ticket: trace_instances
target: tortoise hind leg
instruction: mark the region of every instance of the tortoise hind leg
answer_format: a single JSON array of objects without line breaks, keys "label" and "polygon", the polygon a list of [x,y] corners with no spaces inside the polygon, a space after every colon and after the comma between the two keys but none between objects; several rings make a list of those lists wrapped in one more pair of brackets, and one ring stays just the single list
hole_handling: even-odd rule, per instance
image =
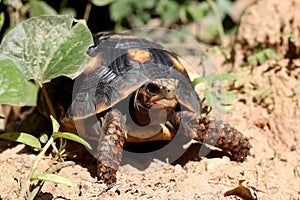
[{"label": "tortoise hind leg", "polygon": [[222,149],[223,151],[230,152],[236,160],[241,162],[245,160],[245,159],[249,153],[252,146],[249,142],[248,138],[240,132],[235,129],[227,124],[223,124],[223,122],[219,121],[212,117],[203,117],[199,114],[194,113],[186,111],[175,113],[172,117],[171,122],[175,127],[178,130],[182,132],[189,137],[198,141],[206,143],[217,147]]},{"label": "tortoise hind leg", "polygon": [[98,177],[104,181],[108,185],[112,184],[116,182],[116,173],[119,167],[121,161],[123,148],[124,143],[127,132],[125,125],[126,118],[117,110],[112,110],[106,114],[103,120],[102,131],[103,129],[103,135],[100,136],[99,144],[97,149],[98,153],[97,160],[98,158],[97,173]]}]

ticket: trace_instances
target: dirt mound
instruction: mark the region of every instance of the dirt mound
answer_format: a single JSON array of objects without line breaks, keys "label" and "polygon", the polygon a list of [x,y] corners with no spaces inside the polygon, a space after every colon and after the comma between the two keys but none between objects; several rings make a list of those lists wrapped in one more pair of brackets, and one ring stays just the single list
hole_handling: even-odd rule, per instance
[{"label": "dirt mound", "polygon": [[261,44],[263,48],[275,48],[282,58],[287,58],[291,59],[300,57],[300,48],[299,50],[300,40],[300,15],[296,14],[300,11],[300,1],[296,0],[285,1],[277,0],[263,0],[249,7],[244,14],[241,20],[237,35],[234,50],[235,48],[235,56],[236,66],[243,64],[241,61],[247,61],[247,57],[253,53],[258,45]]}]

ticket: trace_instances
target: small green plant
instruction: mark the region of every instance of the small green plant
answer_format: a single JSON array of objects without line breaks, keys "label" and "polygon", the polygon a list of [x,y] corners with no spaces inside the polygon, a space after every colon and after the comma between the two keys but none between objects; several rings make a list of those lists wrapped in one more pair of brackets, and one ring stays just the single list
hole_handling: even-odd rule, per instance
[{"label": "small green plant", "polygon": [[299,46],[300,46],[300,37],[298,37],[293,33],[289,33],[285,34],[282,34],[281,37],[284,38],[288,38],[290,42],[294,43]]},{"label": "small green plant", "polygon": [[269,108],[270,105],[274,105],[275,101],[274,100],[274,94],[272,90],[273,89],[265,89],[264,88],[256,90],[255,98],[254,101],[258,104],[264,107]]},{"label": "small green plant", "polygon": [[229,60],[231,58],[230,49],[225,47],[226,46],[219,45],[218,46],[214,46],[210,49],[215,53],[219,53],[223,54],[226,59]]},{"label": "small green plant", "polygon": [[75,134],[69,133],[59,132],[59,125],[55,118],[55,113],[52,104],[49,99],[44,84],[56,77],[64,75],[73,78],[83,71],[89,58],[86,54],[86,50],[93,42],[91,33],[84,22],[79,20],[74,20],[72,16],[65,15],[59,16],[42,16],[29,19],[19,24],[9,32],[5,36],[0,46],[0,104],[9,104],[21,106],[28,105],[35,105],[37,96],[37,88],[39,87],[44,95],[51,114],[51,118],[53,127],[53,132],[50,139],[40,138],[46,142],[43,147],[38,139],[33,136],[26,133],[5,133],[0,135],[0,138],[20,142],[35,148],[40,151],[20,192],[20,198],[24,197],[29,188],[31,181],[38,180],[38,182],[33,186],[33,190],[27,199],[33,199],[40,190],[45,181],[50,181],[74,186],[75,184],[70,180],[52,173],[67,165],[73,164],[68,162],[59,162],[48,169],[45,173],[37,174],[35,172],[38,165],[47,150],[51,145],[56,153],[56,161],[60,161],[64,151],[64,146],[65,142],[61,141],[57,150],[54,140],[58,138],[72,140],[80,143],[90,148],[89,144]]},{"label": "small green plant", "polygon": [[[194,22],[198,23],[205,18],[212,24],[207,28],[205,37],[209,40],[219,34],[223,46],[224,40],[224,29],[222,23],[226,16],[232,12],[232,2],[228,0],[220,0],[214,1],[210,0],[202,1],[185,0],[181,1],[175,0],[149,0],[145,1],[135,0],[115,0],[111,1],[103,1],[105,2],[109,2],[109,9],[111,20],[115,22],[115,30],[119,31],[125,28],[132,28],[144,26],[148,23],[150,19],[159,19],[161,27],[173,27],[175,23],[178,28],[182,25]],[[216,20],[213,19],[214,16]]]},{"label": "small green plant", "polygon": [[[41,189],[45,181],[47,181],[64,184],[71,186],[77,186],[74,182],[64,177],[55,174],[53,173],[57,171],[62,168],[71,165],[75,164],[72,162],[60,162],[62,156],[65,150],[65,142],[61,141],[58,150],[56,147],[54,140],[58,138],[61,139],[65,139],[72,140],[79,143],[83,144],[87,148],[91,149],[91,146],[84,140],[77,135],[72,133],[64,132],[59,132],[59,125],[57,121],[51,116],[53,132],[50,138],[46,141],[46,143],[42,149],[41,144],[38,138],[26,133],[8,133],[0,134],[0,138],[8,140],[22,143],[32,147],[40,151],[36,158],[30,171],[25,181],[22,186],[20,194],[20,198],[24,197],[27,190],[29,190],[29,186],[31,182],[36,180],[39,181],[30,188],[33,188],[31,193],[27,199],[29,200],[33,200],[38,193]],[[44,157],[46,152],[51,146],[55,148],[52,149],[56,150],[56,159],[53,165],[44,173],[36,174],[36,170],[40,161]]]},{"label": "small green plant", "polygon": [[[189,21],[198,21],[202,19],[209,11],[209,5],[205,2],[198,2],[187,0],[180,2],[173,0],[150,0],[146,1],[132,0],[114,0],[110,6],[110,11],[111,19],[116,22],[116,30],[120,30],[124,24],[128,24],[130,28],[139,26],[144,25],[152,18],[156,17],[160,18],[163,26],[167,27],[176,22],[180,21],[181,23],[185,23]],[[178,13],[180,14],[173,14]]]},{"label": "small green plant", "polygon": [[228,73],[217,75],[216,74],[212,74],[202,77],[197,78],[193,80],[193,85],[195,86],[201,83],[205,83],[209,87],[204,90],[204,97],[202,101],[203,102],[207,101],[208,105],[205,105],[202,111],[203,113],[207,113],[208,114],[212,109],[212,108],[216,107],[224,111],[225,111],[232,108],[232,105],[228,104],[228,102],[233,100],[236,99],[236,95],[234,93],[227,91],[222,92],[220,93],[216,93],[218,92],[212,90],[214,84],[218,81],[223,81],[234,80],[236,79],[234,75]]},{"label": "small green plant", "polygon": [[253,64],[253,65],[258,63],[259,65],[263,64],[269,59],[274,59],[278,60],[280,59],[280,55],[274,49],[270,48],[263,48],[262,44],[260,43],[256,46],[255,50],[252,55],[248,56],[247,59],[248,63]]}]

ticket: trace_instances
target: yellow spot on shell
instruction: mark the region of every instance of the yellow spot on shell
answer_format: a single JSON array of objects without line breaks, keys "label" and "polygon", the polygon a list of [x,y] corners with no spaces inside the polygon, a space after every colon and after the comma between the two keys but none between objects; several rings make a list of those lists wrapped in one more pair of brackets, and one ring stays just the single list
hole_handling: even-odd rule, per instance
[{"label": "yellow spot on shell", "polygon": [[171,57],[170,58],[172,62],[174,67],[179,71],[183,73],[187,72],[186,71],[184,67],[179,61],[180,60],[175,59],[177,58]]},{"label": "yellow spot on shell", "polygon": [[151,57],[150,52],[146,50],[142,49],[132,49],[134,50],[129,50],[129,55],[131,58],[133,60],[140,63],[144,63],[148,61],[150,61]]}]

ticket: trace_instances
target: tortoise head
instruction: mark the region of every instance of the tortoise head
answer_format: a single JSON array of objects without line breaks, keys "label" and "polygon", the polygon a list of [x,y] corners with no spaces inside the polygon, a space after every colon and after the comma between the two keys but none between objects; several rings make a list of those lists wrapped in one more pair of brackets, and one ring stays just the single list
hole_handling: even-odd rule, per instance
[{"label": "tortoise head", "polygon": [[170,117],[176,107],[178,103],[178,91],[179,81],[175,79],[169,78],[161,78],[149,81],[144,84],[136,91],[135,96],[134,104],[135,112],[135,118],[138,123],[143,126],[150,124],[156,124],[165,123]]},{"label": "tortoise head", "polygon": [[165,108],[175,108],[178,102],[178,87],[179,81],[175,79],[169,78],[171,79],[162,78],[158,79],[152,80],[146,83],[137,90],[136,95],[136,103],[138,103],[145,108],[151,108],[151,107],[167,109]]}]

